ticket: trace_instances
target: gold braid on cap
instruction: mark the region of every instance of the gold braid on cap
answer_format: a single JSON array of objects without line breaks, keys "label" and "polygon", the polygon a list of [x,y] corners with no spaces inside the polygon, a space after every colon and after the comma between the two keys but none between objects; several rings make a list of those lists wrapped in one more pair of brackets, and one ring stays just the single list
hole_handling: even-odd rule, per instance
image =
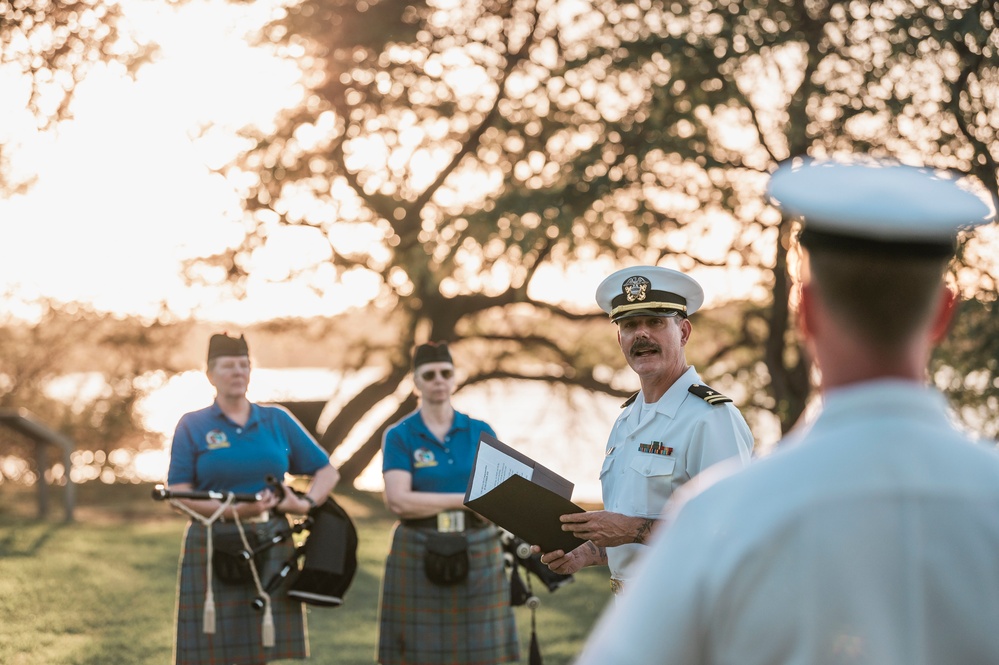
[{"label": "gold braid on cap", "polygon": [[622,305],[614,308],[609,315],[612,320],[619,315],[630,311],[644,309],[652,310],[663,309],[673,311],[678,311],[686,315],[687,309],[686,305],[669,302],[643,301]]}]

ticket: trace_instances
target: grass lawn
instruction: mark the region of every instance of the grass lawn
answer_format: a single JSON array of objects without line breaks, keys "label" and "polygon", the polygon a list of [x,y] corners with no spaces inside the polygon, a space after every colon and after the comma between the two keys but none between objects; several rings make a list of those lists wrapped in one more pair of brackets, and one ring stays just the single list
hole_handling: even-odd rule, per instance
[{"label": "grass lawn", "polygon": [[[184,519],[162,503],[151,501],[149,485],[105,485],[90,483],[79,488],[75,522],[63,523],[58,494],[50,503],[53,517],[43,522],[32,518],[34,494],[0,485],[0,534],[0,663],[7,665],[167,665],[171,658],[177,564]],[[360,534],[359,570],[341,608],[308,607],[312,663],[336,665],[370,664],[375,662],[378,591],[393,521],[376,494],[338,491],[339,500],[353,517]],[[570,664],[610,596],[605,567],[586,569],[575,576],[575,581],[550,594],[537,579],[532,580],[541,605],[537,612],[538,637],[545,665]],[[531,612],[525,607],[515,608],[522,644],[522,662],[527,662]]]}]

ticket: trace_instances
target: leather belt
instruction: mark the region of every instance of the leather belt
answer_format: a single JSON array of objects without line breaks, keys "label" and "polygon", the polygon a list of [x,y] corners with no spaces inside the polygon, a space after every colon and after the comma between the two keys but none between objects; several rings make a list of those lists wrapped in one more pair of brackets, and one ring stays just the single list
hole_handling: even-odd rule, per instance
[{"label": "leather belt", "polygon": [[412,528],[431,528],[440,532],[463,532],[467,530],[483,528],[490,524],[472,511],[463,510],[455,510],[451,511],[445,511],[426,518],[400,519],[402,525]]}]

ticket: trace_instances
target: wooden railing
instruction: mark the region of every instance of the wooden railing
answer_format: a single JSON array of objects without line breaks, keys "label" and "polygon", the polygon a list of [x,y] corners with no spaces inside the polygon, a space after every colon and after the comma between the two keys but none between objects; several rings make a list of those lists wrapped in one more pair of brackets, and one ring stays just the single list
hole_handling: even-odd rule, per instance
[{"label": "wooden railing", "polygon": [[49,466],[47,456],[47,447],[52,446],[60,450],[65,470],[66,484],[64,496],[66,521],[73,521],[75,502],[75,488],[71,477],[72,461],[71,456],[75,445],[70,439],[51,429],[26,408],[0,408],[0,424],[23,435],[33,442],[35,462],[39,475],[37,486],[38,514],[39,518],[47,518],[49,511],[49,487],[44,475]]}]

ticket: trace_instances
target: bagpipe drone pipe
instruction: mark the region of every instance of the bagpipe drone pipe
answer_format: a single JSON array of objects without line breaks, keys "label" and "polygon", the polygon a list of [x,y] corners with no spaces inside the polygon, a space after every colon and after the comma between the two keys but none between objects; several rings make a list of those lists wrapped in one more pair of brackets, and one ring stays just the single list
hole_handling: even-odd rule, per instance
[{"label": "bagpipe drone pipe", "polygon": [[[305,517],[278,530],[271,538],[248,549],[244,548],[235,554],[247,562],[255,561],[256,556],[301,532],[307,533],[301,544],[295,546],[293,554],[283,563],[279,571],[265,581],[261,580],[264,589],[268,594],[285,587],[287,595],[304,603],[329,607],[337,607],[343,604],[343,598],[356,573],[358,540],[356,528],[348,514],[330,494],[323,503],[311,509]],[[230,493],[214,491],[173,492],[158,484],[152,492],[155,500],[202,499],[228,500]],[[249,502],[260,500],[260,494],[233,494],[231,500]],[[270,476],[267,480],[268,485],[279,497],[283,496],[284,487]],[[264,609],[264,598],[257,598],[252,602],[257,609]]]},{"label": "bagpipe drone pipe", "polygon": [[[575,580],[573,575],[564,575],[551,571],[545,564],[541,563],[541,553],[532,553],[529,544],[505,530],[501,530],[501,539],[507,567],[510,571],[511,587],[511,606],[527,605],[533,608],[540,604],[540,600],[532,594],[531,574],[543,583],[550,593]],[[528,575],[521,577],[519,570],[522,566]]]},{"label": "bagpipe drone pipe", "polygon": [[[501,539],[506,565],[510,572],[511,593],[510,602],[512,607],[527,606],[531,611],[531,632],[529,665],[543,665],[537,637],[535,612],[542,602],[533,592],[532,577],[536,577],[551,593],[564,585],[574,581],[574,575],[563,575],[552,571],[540,561],[541,553],[532,553],[530,544],[501,528]],[[519,571],[521,567],[526,571],[522,577]]]}]

